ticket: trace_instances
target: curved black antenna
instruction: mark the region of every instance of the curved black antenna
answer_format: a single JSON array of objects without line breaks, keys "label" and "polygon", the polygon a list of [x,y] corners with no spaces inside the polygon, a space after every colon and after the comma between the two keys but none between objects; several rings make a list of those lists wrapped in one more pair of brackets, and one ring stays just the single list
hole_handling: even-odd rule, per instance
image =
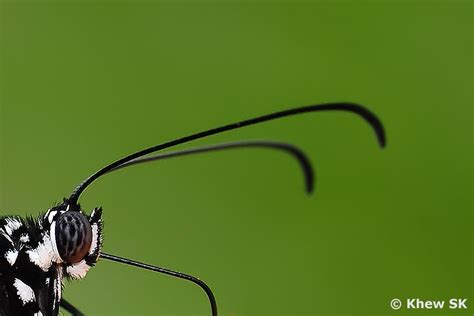
[{"label": "curved black antenna", "polygon": [[93,174],[86,179],[78,186],[74,190],[68,200],[69,203],[76,204],[78,199],[81,194],[90,184],[101,176],[120,165],[135,159],[163,149],[227,131],[244,127],[275,119],[309,112],[326,111],[341,111],[350,112],[360,116],[370,124],[376,135],[380,146],[384,147],[386,142],[384,129],[382,124],[376,115],[364,107],[360,105],[352,103],[327,103],[329,104],[310,105],[277,112],[238,122],[207,130],[150,147],[140,151],[136,152],[118,160],[104,167]]},{"label": "curved black antenna", "polygon": [[298,162],[303,172],[305,182],[305,186],[307,193],[312,193],[313,189],[314,175],[314,171],[308,158],[302,150],[291,144],[280,142],[260,140],[254,141],[242,141],[219,144],[169,152],[148,157],[137,158],[122,164],[106,172],[109,173],[127,167],[138,164],[171,158],[175,157],[208,152],[215,151],[238,148],[250,148],[255,147],[260,148],[280,150],[294,157]]},{"label": "curved black antenna", "polygon": [[214,296],[209,286],[203,281],[193,276],[179,272],[160,267],[147,264],[121,257],[101,252],[100,257],[106,259],[116,262],[125,264],[157,272],[190,281],[196,284],[204,290],[209,300],[211,307],[211,316],[217,316],[217,304]]}]

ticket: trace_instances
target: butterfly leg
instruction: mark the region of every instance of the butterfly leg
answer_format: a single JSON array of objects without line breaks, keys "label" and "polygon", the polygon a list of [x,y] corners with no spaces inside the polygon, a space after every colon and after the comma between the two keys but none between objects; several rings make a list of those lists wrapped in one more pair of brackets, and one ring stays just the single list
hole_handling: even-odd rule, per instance
[{"label": "butterfly leg", "polygon": [[193,276],[179,272],[156,266],[151,265],[121,257],[101,252],[100,257],[104,259],[132,266],[148,270],[164,274],[179,278],[193,282],[204,290],[209,300],[211,307],[211,316],[218,316],[217,309],[217,304],[213,293],[207,284],[203,281]]},{"label": "butterfly leg", "polygon": [[60,305],[61,307],[72,315],[75,316],[83,316],[85,315],[81,312],[75,307],[70,303],[64,299],[61,299]]}]

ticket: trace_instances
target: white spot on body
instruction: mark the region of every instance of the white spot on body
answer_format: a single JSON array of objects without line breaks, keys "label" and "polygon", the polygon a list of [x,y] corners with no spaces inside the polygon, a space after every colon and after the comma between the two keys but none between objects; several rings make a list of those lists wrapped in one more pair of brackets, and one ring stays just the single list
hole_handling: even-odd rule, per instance
[{"label": "white spot on body", "polygon": [[16,230],[21,227],[22,224],[21,223],[18,219],[14,218],[6,218],[6,223],[4,226],[5,232],[9,235],[11,236],[12,232]]},{"label": "white spot on body", "polygon": [[50,229],[51,242],[52,248],[54,254],[54,258],[52,258],[52,260],[58,263],[64,262],[60,256],[59,252],[57,248],[56,237],[56,221],[52,223]]},{"label": "white spot on body", "polygon": [[71,277],[76,279],[80,279],[84,278],[88,271],[89,271],[90,267],[85,261],[86,260],[81,260],[81,261],[77,263],[67,267],[66,271]]},{"label": "white spot on body", "polygon": [[62,292],[61,294],[62,288],[62,269],[59,269],[57,270],[58,274],[56,277],[53,281],[53,288],[55,295],[56,300],[55,301],[53,304],[54,306],[52,307],[56,308],[61,299]]},{"label": "white spot on body", "polygon": [[48,209],[44,215],[44,218],[48,218],[47,217],[51,211],[51,207],[50,209]]},{"label": "white spot on body", "polygon": [[57,211],[51,211],[48,216],[48,220],[50,224],[51,222],[52,224],[54,216],[57,214]]},{"label": "white spot on body", "polygon": [[28,235],[24,233],[24,235],[23,233],[20,237],[20,241],[24,243],[26,243],[30,241],[29,237]]},{"label": "white spot on body", "polygon": [[17,289],[17,293],[23,304],[24,305],[28,303],[28,302],[32,302],[35,301],[35,295],[32,289],[26,284],[20,280],[16,278],[15,279],[13,286]]},{"label": "white spot on body", "polygon": [[98,238],[98,224],[95,223],[91,225],[92,232],[92,236],[91,245],[89,252],[89,255],[91,255],[95,252],[97,248]]},{"label": "white spot on body", "polygon": [[14,249],[13,249],[11,250],[10,250],[5,253],[5,257],[6,259],[12,267],[14,265],[18,256],[18,251]]},{"label": "white spot on body", "polygon": [[58,259],[53,249],[53,245],[49,236],[44,234],[43,238],[43,242],[38,244],[37,248],[26,251],[29,256],[31,262],[32,262],[46,272],[51,266],[53,262],[58,262]]},{"label": "white spot on body", "polygon": [[37,311],[39,312],[32,314],[35,316],[43,316],[43,315],[41,311]]}]

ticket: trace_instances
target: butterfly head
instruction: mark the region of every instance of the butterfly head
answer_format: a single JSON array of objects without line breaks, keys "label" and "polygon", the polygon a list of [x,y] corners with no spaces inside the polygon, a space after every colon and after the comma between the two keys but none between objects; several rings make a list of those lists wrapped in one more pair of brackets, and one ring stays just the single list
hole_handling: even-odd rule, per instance
[{"label": "butterfly head", "polygon": [[66,267],[66,271],[72,278],[82,278],[91,266],[97,262],[102,242],[101,233],[102,229],[101,208],[95,208],[90,215],[86,215],[77,203],[69,203],[66,199],[63,203],[49,210],[44,216],[44,227],[48,229],[53,252],[52,261]]}]

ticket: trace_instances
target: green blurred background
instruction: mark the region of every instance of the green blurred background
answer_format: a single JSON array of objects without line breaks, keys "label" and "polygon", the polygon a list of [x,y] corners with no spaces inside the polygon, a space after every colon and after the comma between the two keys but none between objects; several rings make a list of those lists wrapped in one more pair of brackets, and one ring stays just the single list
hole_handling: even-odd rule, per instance
[{"label": "green blurred background", "polygon": [[[269,139],[287,141],[302,147],[311,157],[319,176],[315,196],[306,196],[297,163],[280,153],[257,150],[233,151],[175,159],[129,169],[103,178],[88,189],[81,200],[87,211],[101,204],[105,213],[105,251],[197,275],[207,281],[216,293],[221,315],[473,315],[472,94],[472,1],[328,2],[298,3],[269,2],[219,2],[3,1],[1,7],[1,177],[0,214],[37,214],[63,198],[87,175],[106,164],[136,150],[200,130],[294,106],[331,101],[352,101],[367,105],[383,119],[388,135],[388,149],[380,150],[369,127],[359,119],[343,113],[312,114],[277,121],[202,140],[184,147],[245,139]],[[102,260],[83,281],[66,284],[65,297],[89,315],[209,315],[209,308],[204,294],[193,284]],[[468,298],[469,311],[390,310],[389,302],[394,297],[432,299]]]}]

